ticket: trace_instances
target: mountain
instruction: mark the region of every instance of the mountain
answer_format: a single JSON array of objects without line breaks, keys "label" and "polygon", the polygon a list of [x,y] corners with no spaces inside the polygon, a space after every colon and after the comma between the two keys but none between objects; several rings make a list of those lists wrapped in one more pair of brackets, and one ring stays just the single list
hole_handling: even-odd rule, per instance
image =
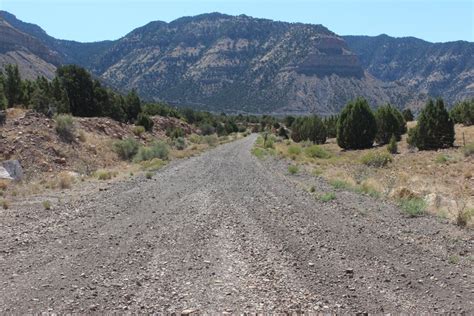
[{"label": "mountain", "polygon": [[385,35],[380,35],[375,37],[363,36],[343,36],[350,49],[358,55],[363,68],[376,78],[388,82],[399,82],[416,93],[434,96],[441,96],[451,103],[474,96],[474,42],[459,41],[443,43],[431,43],[412,37],[396,38]]},{"label": "mountain", "polygon": [[[19,32],[26,34],[39,41],[57,56],[57,60],[52,64],[57,65],[63,64],[76,64],[86,66],[94,61],[94,58],[110,47],[113,43],[113,41],[106,41],[87,43],[83,43],[74,41],[57,39],[48,35],[42,28],[34,24],[24,22],[16,18],[16,16],[6,11],[0,11],[0,22],[6,23]],[[30,47],[26,46],[27,47],[21,47],[25,50],[30,50]],[[3,46],[3,39],[0,39],[0,42]],[[43,58],[40,54],[38,57]]]},{"label": "mountain", "polygon": [[246,16],[231,16],[215,13],[179,19],[170,23],[152,22],[131,32],[114,44],[90,69],[114,86],[126,90],[137,88],[141,95],[149,98],[164,100],[173,103],[218,111],[264,113],[301,113],[315,112],[326,114],[337,112],[348,99],[362,94],[374,103],[386,102],[394,99],[394,92],[365,74],[355,54],[348,49],[343,39],[321,25],[295,24],[253,18]]},{"label": "mountain", "polygon": [[[14,30],[35,40],[60,61],[50,59],[22,41],[20,35],[10,36],[19,40],[16,46],[9,46],[0,52],[0,66],[3,57],[14,52],[27,52],[39,59],[29,61],[31,67],[42,61],[54,66],[65,63],[76,63],[88,69],[110,86],[123,91],[137,89],[141,96],[150,100],[163,100],[173,104],[215,111],[281,114],[304,114],[312,112],[324,115],[337,113],[349,99],[364,95],[373,106],[390,102],[400,107],[415,106],[424,102],[428,94],[440,94],[450,101],[474,95],[469,85],[472,81],[472,43],[462,42],[434,44],[415,39],[400,39],[377,37],[339,36],[321,25],[279,22],[245,16],[232,16],[216,13],[181,18],[169,23],[155,21],[134,30],[119,40],[88,43],[60,40],[51,37],[38,26],[20,21],[12,14],[1,10],[0,20]],[[0,40],[3,47],[4,36]]]},{"label": "mountain", "polygon": [[0,65],[9,64],[17,64],[25,77],[31,79],[39,75],[49,78],[53,77],[57,65],[59,65],[61,60],[58,53],[52,50],[39,39],[15,28],[3,19],[0,19]]}]

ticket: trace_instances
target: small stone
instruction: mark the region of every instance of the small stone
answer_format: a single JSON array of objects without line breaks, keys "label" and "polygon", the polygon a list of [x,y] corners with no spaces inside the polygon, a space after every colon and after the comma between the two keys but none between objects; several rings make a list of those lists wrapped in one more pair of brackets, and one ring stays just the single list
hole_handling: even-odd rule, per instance
[{"label": "small stone", "polygon": [[190,308],[188,309],[186,309],[181,312],[182,315],[189,315],[193,313],[195,313],[199,310],[191,308]]}]

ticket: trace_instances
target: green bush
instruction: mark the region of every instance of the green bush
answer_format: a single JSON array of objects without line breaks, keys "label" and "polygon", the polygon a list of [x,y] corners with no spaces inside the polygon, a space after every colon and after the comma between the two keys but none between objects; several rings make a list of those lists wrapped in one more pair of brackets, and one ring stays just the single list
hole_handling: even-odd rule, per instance
[{"label": "green bush", "polygon": [[366,154],[361,157],[361,162],[366,165],[368,166],[375,167],[383,167],[387,165],[388,163],[392,162],[392,157],[389,153],[385,152],[380,152],[376,151],[378,152],[370,152]]},{"label": "green bush", "polygon": [[138,151],[138,152],[134,158],[134,162],[140,162],[155,159],[153,158],[158,158],[164,160],[168,159],[169,150],[168,145],[162,142],[156,142],[149,147],[140,147]]},{"label": "green bush", "polygon": [[366,100],[362,98],[358,98],[348,103],[341,113],[337,125],[337,142],[340,147],[344,149],[363,149],[372,147],[377,131],[377,126],[375,118]]},{"label": "green bush", "polygon": [[401,124],[405,124],[401,122],[400,123],[399,119],[403,119],[402,117],[398,118],[396,111],[391,105],[386,105],[378,108],[375,114],[377,125],[377,131],[375,139],[379,145],[387,144],[392,136],[394,134],[397,140],[401,140],[402,128]]},{"label": "green bush", "polygon": [[179,127],[169,127],[171,128],[167,128],[166,132],[166,136],[171,137],[169,138],[174,139],[180,137],[184,137],[185,135],[185,133],[183,129]]},{"label": "green bush", "polygon": [[263,147],[264,148],[274,148],[274,144],[276,141],[276,137],[273,135],[268,133],[264,133],[262,136],[262,139],[261,144]]},{"label": "green bush", "polygon": [[292,129],[291,136],[292,140],[296,142],[306,141],[310,141],[314,143],[319,144],[325,143],[327,135],[326,128],[324,124],[321,119],[317,116],[313,115],[308,117],[300,117],[295,120],[292,125]]},{"label": "green bush", "polygon": [[139,144],[135,139],[131,138],[127,138],[127,139],[114,142],[113,147],[113,151],[117,153],[121,159],[126,160],[131,160],[137,153],[139,148]]},{"label": "green bush", "polygon": [[292,165],[288,166],[288,172],[293,175],[298,173],[299,171],[299,169],[297,165]]},{"label": "green bush", "polygon": [[417,127],[410,129],[407,142],[412,146],[414,146],[421,150],[431,150],[441,148],[453,147],[455,133],[453,120],[450,117],[444,106],[444,103],[442,99],[437,99],[435,104],[430,98],[425,107],[422,111],[419,117]]},{"label": "green bush", "polygon": [[152,119],[146,114],[142,113],[140,113],[135,124],[141,126],[143,126],[145,130],[149,132],[152,131],[154,123]]},{"label": "green bush", "polygon": [[334,180],[330,180],[330,184],[336,189],[350,189],[351,187],[351,185],[346,181],[339,179],[332,179]]},{"label": "green bush", "polygon": [[449,157],[444,154],[442,154],[438,155],[435,159],[435,162],[441,164],[443,164],[449,161]]},{"label": "green bush", "polygon": [[387,146],[387,151],[392,154],[396,154],[398,152],[398,148],[397,141],[395,135],[392,135],[392,136],[388,145]]},{"label": "green bush", "polygon": [[462,124],[466,126],[469,126],[474,124],[474,98],[469,100],[465,100],[456,104],[450,111],[450,115],[454,122],[457,123]]},{"label": "green bush", "polygon": [[420,216],[420,215],[424,214],[426,207],[426,202],[421,198],[414,197],[412,198],[404,198],[399,200],[399,205],[403,211],[407,214],[412,217]]},{"label": "green bush", "polygon": [[55,117],[55,129],[61,139],[65,141],[70,142],[74,140],[75,127],[74,126],[73,117],[70,115],[64,114],[60,114]]},{"label": "green bush", "polygon": [[195,144],[199,144],[203,142],[203,137],[199,135],[195,134],[191,134],[188,138],[191,143]]},{"label": "green bush", "polygon": [[[407,133],[407,123],[403,115],[398,109],[394,108],[392,108],[393,110],[393,112],[399,123],[399,131],[400,135]],[[401,137],[400,138],[401,140]]]},{"label": "green bush", "polygon": [[403,114],[399,110],[395,108],[390,105],[380,107],[376,112],[375,115],[377,123],[377,130],[376,139],[379,144],[384,144],[389,142],[391,135],[395,135],[397,141],[401,141],[401,136],[407,132],[406,119],[405,121]]},{"label": "green bush", "polygon": [[319,200],[326,203],[327,202],[331,201],[335,199],[336,199],[336,194],[333,192],[329,192],[327,193],[322,194],[319,196]]},{"label": "green bush", "polygon": [[288,154],[293,155],[298,155],[302,152],[301,147],[294,145],[292,145],[288,147]]},{"label": "green bush", "polygon": [[179,137],[173,140],[173,146],[178,150],[183,150],[187,147],[185,139],[183,137]]},{"label": "green bush", "polygon": [[132,128],[132,132],[135,133],[133,134],[140,137],[145,131],[145,128],[142,126],[135,126]]},{"label": "green bush", "polygon": [[253,147],[251,151],[252,154],[257,157],[257,158],[262,159],[266,156],[267,152],[262,148],[258,147]]},{"label": "green bush", "polygon": [[331,157],[331,154],[319,146],[317,145],[313,145],[306,148],[305,149],[305,154],[309,157],[314,158],[318,158],[327,159]]},{"label": "green bush", "polygon": [[335,115],[333,116],[332,116],[324,118],[323,122],[326,128],[327,136],[329,138],[335,138],[337,135],[337,122],[339,118],[339,116]]},{"label": "green bush", "polygon": [[164,103],[148,103],[143,106],[143,113],[147,114],[151,116],[155,116],[157,115],[165,117],[171,117],[180,118],[181,116],[179,112],[175,109]]}]

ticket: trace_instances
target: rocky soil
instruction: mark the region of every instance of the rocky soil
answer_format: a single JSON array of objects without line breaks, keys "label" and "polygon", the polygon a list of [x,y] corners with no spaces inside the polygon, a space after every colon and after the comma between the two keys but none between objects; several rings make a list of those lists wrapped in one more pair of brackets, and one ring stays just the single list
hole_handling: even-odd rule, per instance
[{"label": "rocky soil", "polygon": [[[149,180],[139,177],[127,181],[97,185],[85,183],[83,188],[12,203],[10,209],[0,211],[0,313],[125,311],[132,312],[256,312],[315,311],[391,313],[396,312],[433,312],[474,313],[473,232],[443,223],[432,217],[407,218],[393,205],[350,192],[336,191],[336,200],[323,203],[305,189],[313,184],[317,192],[333,191],[323,180],[305,175],[288,175],[284,160],[259,161],[249,153],[256,136],[250,137],[220,146],[197,157],[172,162]],[[53,210],[45,210],[40,203],[45,198],[53,201]]]},{"label": "rocky soil", "polygon": [[[27,111],[20,109],[8,109],[6,124],[0,127],[0,160],[14,159],[19,160],[28,179],[37,178],[44,173],[48,174],[61,171],[71,171],[87,174],[99,168],[115,166],[121,161],[117,155],[111,151],[111,144],[116,140],[128,138],[134,138],[145,145],[157,139],[167,139],[165,134],[167,129],[171,127],[180,127],[187,135],[198,131],[195,127],[176,118],[156,116],[152,117],[154,124],[153,131],[144,133],[140,136],[136,136],[133,132],[134,125],[121,123],[105,117],[79,118],[74,119],[76,139],[69,143],[61,139],[55,129],[55,124],[54,120],[34,111]],[[78,138],[83,133],[83,139]]]}]

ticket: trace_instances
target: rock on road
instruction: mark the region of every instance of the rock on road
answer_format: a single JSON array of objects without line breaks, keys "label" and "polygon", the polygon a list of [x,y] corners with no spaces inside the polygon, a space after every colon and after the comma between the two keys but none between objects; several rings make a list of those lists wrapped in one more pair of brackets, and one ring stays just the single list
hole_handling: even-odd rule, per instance
[{"label": "rock on road", "polygon": [[[439,222],[435,217],[407,218],[392,204],[349,192],[338,191],[336,201],[321,203],[302,187],[303,176],[288,176],[278,160],[263,162],[249,154],[256,135],[244,139],[220,146],[197,157],[170,163],[149,180],[142,177],[110,184],[106,190],[81,193],[77,198],[67,197],[50,211],[43,210],[40,200],[20,202],[7,211],[0,211],[0,313],[125,311],[130,312],[256,312],[312,311],[361,312],[474,312],[472,232]],[[331,190],[322,180],[311,177],[318,190]]]}]

